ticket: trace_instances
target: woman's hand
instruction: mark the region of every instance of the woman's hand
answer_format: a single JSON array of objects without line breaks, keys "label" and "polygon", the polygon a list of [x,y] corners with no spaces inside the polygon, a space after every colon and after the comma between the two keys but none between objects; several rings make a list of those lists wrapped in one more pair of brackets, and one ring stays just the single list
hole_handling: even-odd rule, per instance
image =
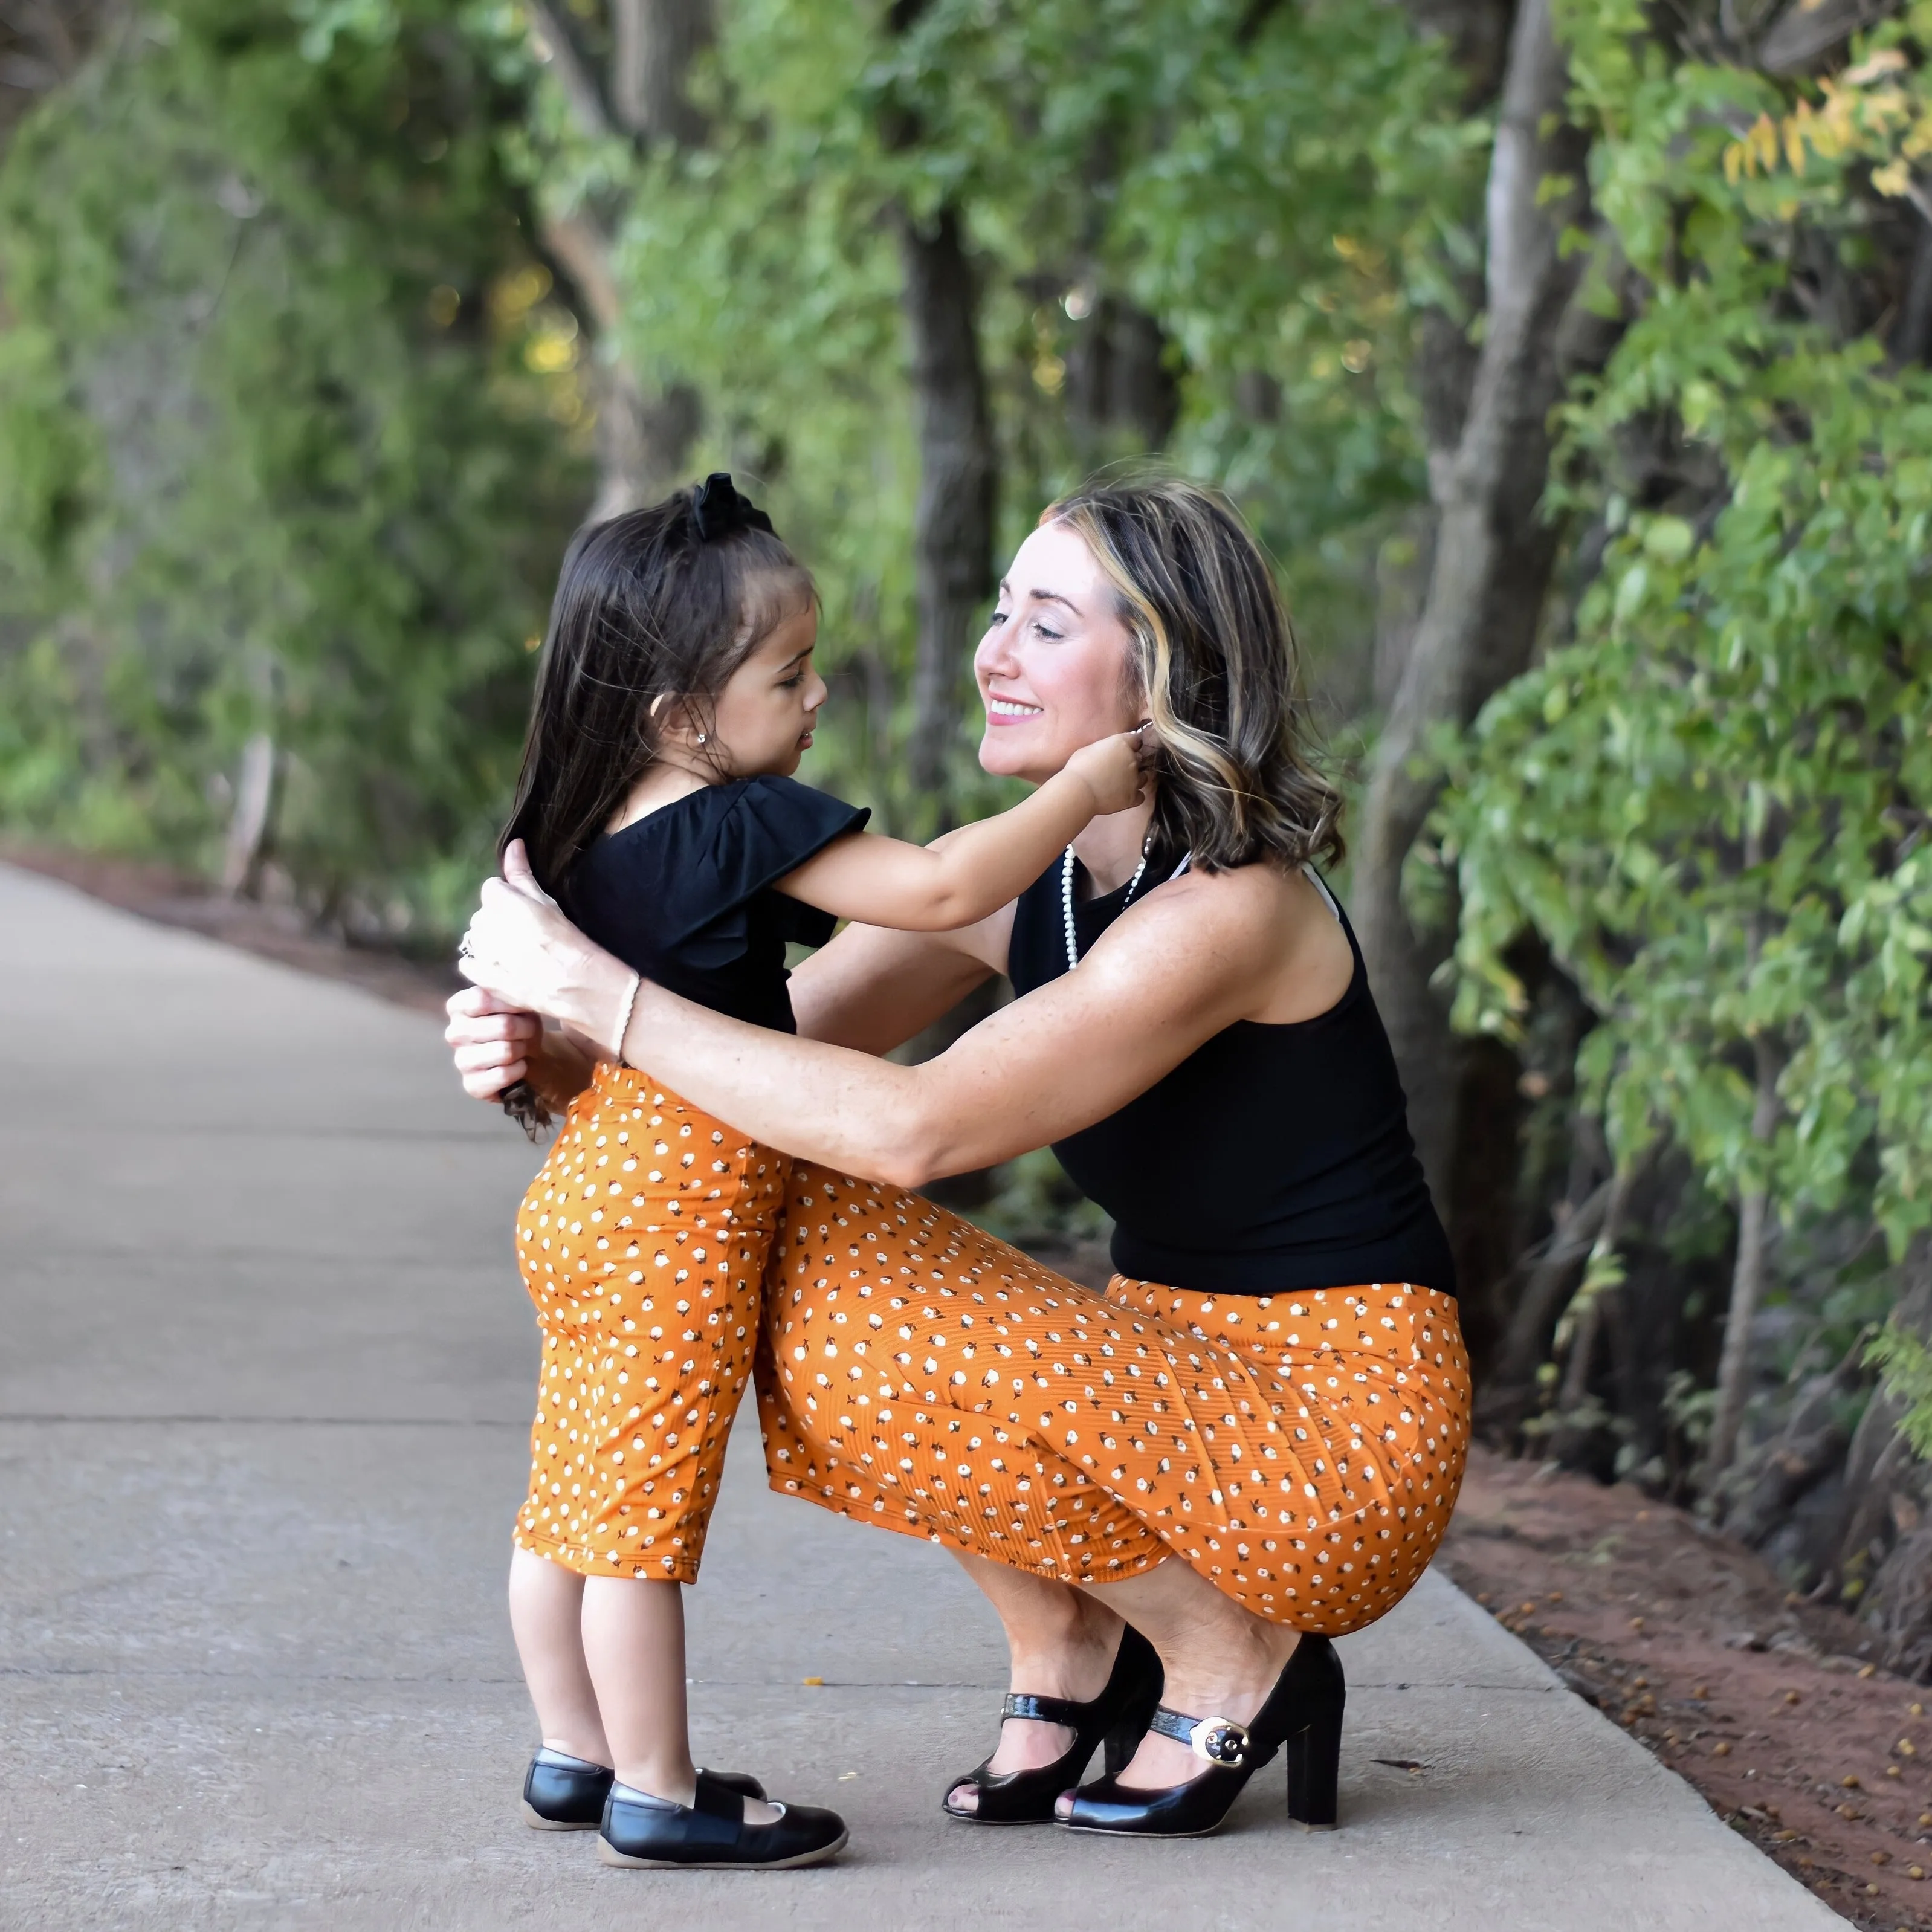
[{"label": "woman's hand", "polygon": [[1095,815],[1109,815],[1141,802],[1145,796],[1146,782],[1156,748],[1149,724],[1144,724],[1131,731],[1115,734],[1082,747],[1069,758],[1064,770],[1085,782],[1094,796]]},{"label": "woman's hand", "polygon": [[457,963],[464,976],[494,996],[499,1009],[519,1009],[546,1016],[596,1042],[615,1058],[622,1045],[611,1038],[635,976],[628,968],[586,939],[537,884],[520,840],[506,850],[503,878],[484,881],[479,909],[470,923]]}]

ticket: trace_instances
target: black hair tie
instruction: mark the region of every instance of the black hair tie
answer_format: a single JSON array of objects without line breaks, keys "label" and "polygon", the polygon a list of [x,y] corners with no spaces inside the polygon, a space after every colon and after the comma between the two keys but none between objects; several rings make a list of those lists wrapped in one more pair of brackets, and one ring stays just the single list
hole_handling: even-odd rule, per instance
[{"label": "black hair tie", "polygon": [[694,523],[700,542],[715,542],[746,528],[775,534],[770,518],[735,489],[729,472],[712,472],[695,494],[691,509]]}]

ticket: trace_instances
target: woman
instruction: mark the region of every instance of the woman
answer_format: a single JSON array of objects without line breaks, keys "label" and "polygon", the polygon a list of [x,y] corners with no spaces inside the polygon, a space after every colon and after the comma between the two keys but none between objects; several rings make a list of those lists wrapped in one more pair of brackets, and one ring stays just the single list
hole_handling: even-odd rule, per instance
[{"label": "woman", "polygon": [[[1311,862],[1339,853],[1339,798],[1311,757],[1293,642],[1264,560],[1232,512],[1189,484],[1091,488],[1052,507],[1020,550],[976,658],[988,771],[1042,782],[1081,746],[1151,718],[1161,776],[1150,801],[1093,824],[1016,904],[972,928],[920,937],[850,928],[796,975],[796,1039],[758,1030],[678,1000],[592,946],[512,868],[485,886],[466,970],[482,989],[453,999],[449,1035],[469,1090],[485,1098],[521,1076],[560,1095],[588,1077],[584,1058],[531,1016],[541,1012],[797,1160],[768,1288],[759,1393],[775,1487],[952,1548],[1000,1612],[1012,1650],[1013,1688],[998,1750],[947,1795],[954,1815],[1155,1836],[1214,1829],[1252,1772],[1286,1748],[1293,1816],[1332,1824],[1342,1687],[1329,1639],[1383,1615],[1420,1575],[1448,1522],[1466,1453],[1468,1390],[1447,1246],[1414,1156],[1394,1066],[1352,934]],[[1116,1222],[1114,1280],[1105,1296],[1067,1282],[904,1190],[1047,1144]],[[906,1068],[877,1058],[1002,970],[1021,995],[934,1060]],[[1103,1738],[1109,1776],[1068,1792]],[[1150,1721],[1153,1668],[1135,1631],[1152,1642],[1165,1682]]]}]

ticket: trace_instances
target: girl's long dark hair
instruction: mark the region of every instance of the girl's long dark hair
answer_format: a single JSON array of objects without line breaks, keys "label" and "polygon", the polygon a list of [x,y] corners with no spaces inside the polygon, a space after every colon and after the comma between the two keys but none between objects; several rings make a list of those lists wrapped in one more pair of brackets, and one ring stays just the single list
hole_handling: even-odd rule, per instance
[{"label": "girl's long dark hair", "polygon": [[746,522],[706,539],[696,511],[701,493],[688,488],[660,502],[586,527],[574,537],[563,561],[538,667],[532,714],[513,809],[498,848],[522,838],[538,883],[567,904],[572,867],[605,828],[656,757],[662,717],[652,716],[658,700],[680,701],[702,725],[718,693],[759,639],[788,616],[810,607],[814,594],[810,577],[775,534]]}]

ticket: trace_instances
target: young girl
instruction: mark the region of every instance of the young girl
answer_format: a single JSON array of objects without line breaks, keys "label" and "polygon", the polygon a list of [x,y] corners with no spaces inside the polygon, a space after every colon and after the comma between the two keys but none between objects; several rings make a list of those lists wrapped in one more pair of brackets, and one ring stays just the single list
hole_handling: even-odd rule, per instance
[{"label": "young girl", "polygon": [[[614,1864],[775,1867],[812,1864],[836,1856],[847,1831],[832,1811],[769,1803],[755,1779],[694,1769],[688,1751],[681,1586],[695,1580],[730,1424],[746,1388],[760,1330],[760,1285],[788,1178],[788,1159],[704,1114],[598,1042],[603,1059],[569,1112],[518,1216],[519,1264],[536,1307],[544,1347],[529,1492],[516,1531],[509,1594],[515,1638],[543,1735],[524,1791],[526,1817],[540,1828],[601,1828],[600,1856]],[[652,981],[746,1022],[795,1031],[786,986],[785,943],[824,944],[840,917],[908,930],[950,929],[988,916],[1034,880],[1094,815],[1127,809],[1141,795],[1145,759],[1136,733],[1089,746],[1024,804],[926,849],[861,832],[868,814],[792,781],[827,690],[812,664],[818,622],[812,583],[758,512],[718,474],[703,487],[582,532],[566,558],[552,610],[509,840],[523,838],[537,877],[587,934]]]}]

